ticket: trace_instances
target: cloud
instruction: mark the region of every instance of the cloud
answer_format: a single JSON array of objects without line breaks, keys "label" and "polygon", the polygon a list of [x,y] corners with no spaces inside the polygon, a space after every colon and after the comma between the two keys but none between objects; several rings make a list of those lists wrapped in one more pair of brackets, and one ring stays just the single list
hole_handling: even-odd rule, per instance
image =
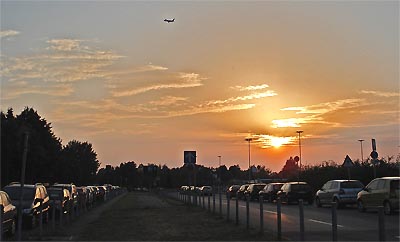
[{"label": "cloud", "polygon": [[3,57],[1,73],[3,80],[10,82],[17,81],[32,81],[37,80],[49,82],[74,82],[96,78],[101,79],[106,78],[107,68],[123,57],[110,51],[101,50],[81,44],[83,40],[69,39],[54,39],[47,41],[50,46],[36,54],[14,58]]},{"label": "cloud", "polygon": [[300,107],[290,107],[280,109],[283,111],[299,111],[295,113],[298,114],[322,114],[333,111],[345,108],[356,107],[362,105],[364,100],[366,99],[360,99],[353,98],[349,99],[345,99],[336,101],[322,103],[308,106]]},{"label": "cloud", "polygon": [[50,44],[50,47],[46,48],[58,51],[69,51],[76,50],[80,49],[80,42],[83,40],[71,39],[53,39],[46,42]]},{"label": "cloud", "polygon": [[206,79],[205,78],[201,78],[199,74],[193,73],[179,73],[177,79],[179,79],[171,83],[159,83],[142,87],[132,89],[124,91],[112,91],[112,95],[115,97],[121,97],[132,96],[150,91],[164,89],[169,89],[173,88],[176,89],[185,88],[198,87],[203,85],[202,80]]},{"label": "cloud", "polygon": [[20,32],[13,30],[6,30],[4,31],[0,31],[0,38],[5,38],[15,36],[19,34],[20,34]]},{"label": "cloud", "polygon": [[176,104],[179,102],[185,101],[189,98],[185,97],[179,97],[171,96],[167,96],[165,97],[161,97],[160,100],[152,101],[150,103],[151,105],[160,106],[165,106],[169,105]]},{"label": "cloud", "polygon": [[269,85],[267,84],[263,84],[254,86],[253,85],[247,86],[246,87],[238,85],[236,86],[230,87],[233,89],[241,91],[251,91],[265,89],[269,87]]},{"label": "cloud", "polygon": [[398,92],[388,92],[374,91],[362,90],[358,93],[363,94],[369,94],[374,96],[383,97],[400,97],[400,93]]},{"label": "cloud", "polygon": [[277,95],[277,93],[273,91],[265,91],[267,92],[262,92],[254,93],[249,95],[243,96],[234,97],[223,100],[219,100],[209,101],[208,104],[221,104],[234,102],[239,101],[244,101],[256,99],[259,99],[267,97],[272,97]]},{"label": "cloud", "polygon": [[50,96],[63,97],[71,95],[74,91],[72,87],[69,85],[64,84],[52,86],[50,87],[46,86],[46,87],[35,85],[29,85],[28,83],[24,82],[21,82],[17,83],[12,87],[8,88],[7,92],[3,92],[1,96],[1,100],[5,100],[14,99],[18,98],[24,95],[31,94],[37,94]]},{"label": "cloud", "polygon": [[168,70],[168,68],[166,67],[161,66],[157,65],[150,64],[134,69],[134,72],[142,72],[155,71],[159,71]]}]

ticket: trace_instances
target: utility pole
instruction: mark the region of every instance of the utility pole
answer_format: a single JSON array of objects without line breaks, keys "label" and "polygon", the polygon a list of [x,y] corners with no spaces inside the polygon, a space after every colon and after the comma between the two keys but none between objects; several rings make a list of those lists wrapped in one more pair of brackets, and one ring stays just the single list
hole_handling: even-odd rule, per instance
[{"label": "utility pole", "polygon": [[245,141],[248,141],[248,160],[249,166],[248,164],[249,174],[249,183],[251,179],[251,170],[250,165],[251,167],[250,156],[250,142],[254,139],[252,138],[246,138]]}]

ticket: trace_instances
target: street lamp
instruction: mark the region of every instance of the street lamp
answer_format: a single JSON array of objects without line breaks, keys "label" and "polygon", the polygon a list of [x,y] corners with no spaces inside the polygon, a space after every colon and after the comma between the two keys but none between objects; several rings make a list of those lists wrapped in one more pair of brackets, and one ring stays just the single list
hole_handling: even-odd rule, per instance
[{"label": "street lamp", "polygon": [[301,163],[302,159],[301,150],[301,133],[303,133],[303,131],[299,130],[295,132],[298,133],[299,145],[299,163],[300,161],[299,169],[299,173],[300,175],[302,165]]},{"label": "street lamp", "polygon": [[365,140],[362,139],[357,140],[360,142],[361,146],[361,162],[363,162],[363,149],[362,142]]},{"label": "street lamp", "polygon": [[250,161],[250,142],[254,139],[252,138],[247,138],[244,140],[248,142],[248,159],[249,167],[248,165],[249,171],[249,182],[251,179],[251,173],[250,164],[251,166]]}]

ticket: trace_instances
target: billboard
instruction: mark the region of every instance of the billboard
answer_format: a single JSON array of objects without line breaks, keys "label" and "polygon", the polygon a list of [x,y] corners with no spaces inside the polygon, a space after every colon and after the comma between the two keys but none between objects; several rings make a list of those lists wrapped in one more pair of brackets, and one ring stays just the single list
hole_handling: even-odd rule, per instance
[{"label": "billboard", "polygon": [[184,151],[184,164],[196,164],[196,151]]}]

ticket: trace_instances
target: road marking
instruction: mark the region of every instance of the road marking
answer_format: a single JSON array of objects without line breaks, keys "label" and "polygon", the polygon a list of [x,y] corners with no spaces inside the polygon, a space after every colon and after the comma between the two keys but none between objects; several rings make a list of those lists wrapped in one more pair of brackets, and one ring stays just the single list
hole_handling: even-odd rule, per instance
[{"label": "road marking", "polygon": [[[327,222],[319,221],[320,220],[309,219],[310,222],[313,222],[323,224],[332,226],[332,224]],[[338,223],[337,227],[345,227],[343,225],[339,225]]]},{"label": "road marking", "polygon": [[276,214],[278,213],[274,211],[264,210],[264,212],[275,214]]}]

